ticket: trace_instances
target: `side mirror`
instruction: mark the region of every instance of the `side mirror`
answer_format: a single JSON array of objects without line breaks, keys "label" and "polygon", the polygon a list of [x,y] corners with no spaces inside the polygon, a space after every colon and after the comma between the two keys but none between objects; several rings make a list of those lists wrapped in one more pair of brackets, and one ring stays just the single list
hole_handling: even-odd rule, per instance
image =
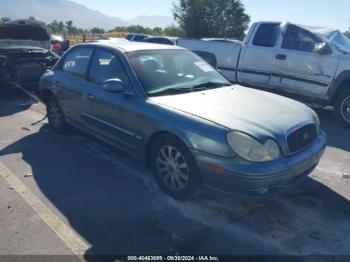
[{"label": "side mirror", "polygon": [[326,55],[331,54],[331,51],[327,43],[325,42],[321,42],[323,43],[316,44],[315,47],[314,51],[318,54],[321,55]]},{"label": "side mirror", "polygon": [[125,89],[124,84],[120,79],[116,78],[114,79],[110,79],[103,82],[102,85],[103,90],[108,91],[106,92],[120,93],[124,91]]}]

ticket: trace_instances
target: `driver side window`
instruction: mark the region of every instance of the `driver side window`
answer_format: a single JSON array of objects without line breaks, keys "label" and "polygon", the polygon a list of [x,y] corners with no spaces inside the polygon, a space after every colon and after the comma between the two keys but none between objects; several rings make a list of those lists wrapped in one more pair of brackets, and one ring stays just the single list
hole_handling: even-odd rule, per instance
[{"label": "driver side window", "polygon": [[101,84],[105,81],[110,79],[117,78],[121,80],[124,84],[128,84],[128,78],[126,73],[121,62],[117,56],[111,52],[103,49],[97,49],[94,54],[93,58],[89,72],[89,81],[97,84]]},{"label": "driver side window", "polygon": [[321,44],[324,42],[318,36],[308,31],[294,25],[289,25],[287,28],[283,38],[282,47],[282,49],[294,50],[298,51],[309,52],[314,52],[317,45]]}]

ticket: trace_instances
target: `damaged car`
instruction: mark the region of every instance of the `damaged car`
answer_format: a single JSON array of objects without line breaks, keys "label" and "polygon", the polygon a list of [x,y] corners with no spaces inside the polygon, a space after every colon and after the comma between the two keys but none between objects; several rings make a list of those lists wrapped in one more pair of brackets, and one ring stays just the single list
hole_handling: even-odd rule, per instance
[{"label": "damaged car", "polygon": [[220,73],[194,53],[176,46],[120,41],[100,41],[94,43],[78,44],[65,53],[57,64],[45,73],[40,82],[40,93],[46,105],[49,124],[57,132],[64,132],[66,125],[74,126],[144,161],[152,168],[155,179],[162,190],[169,195],[180,200],[191,198],[197,195],[203,186],[230,193],[255,197],[272,194],[289,187],[310,174],[316,167],[325,149],[326,143],[326,135],[320,128],[320,122],[315,112],[306,106],[293,100],[265,92],[230,84]]},{"label": "damaged car", "polygon": [[35,93],[37,89],[39,80],[45,71],[53,65],[55,64],[58,59],[58,55],[51,51],[51,34],[49,29],[44,23],[33,20],[18,20],[8,23],[0,23],[0,88],[21,88],[31,93]]}]

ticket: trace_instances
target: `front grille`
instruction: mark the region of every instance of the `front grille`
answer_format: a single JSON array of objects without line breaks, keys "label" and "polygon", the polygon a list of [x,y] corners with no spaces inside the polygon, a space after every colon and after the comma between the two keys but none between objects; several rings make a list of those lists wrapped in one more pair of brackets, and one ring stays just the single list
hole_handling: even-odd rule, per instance
[{"label": "front grille", "polygon": [[308,146],[315,140],[317,136],[317,132],[316,127],[313,123],[309,125],[305,126],[295,131],[288,136],[287,141],[290,154],[293,154],[298,152],[302,150]]}]

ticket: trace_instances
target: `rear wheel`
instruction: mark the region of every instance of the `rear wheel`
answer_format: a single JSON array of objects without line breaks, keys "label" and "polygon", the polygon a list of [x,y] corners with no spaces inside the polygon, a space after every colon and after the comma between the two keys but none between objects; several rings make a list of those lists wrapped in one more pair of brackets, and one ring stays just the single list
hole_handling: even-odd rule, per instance
[{"label": "rear wheel", "polygon": [[337,121],[343,125],[343,126],[350,127],[350,89],[348,90],[344,90],[340,92],[336,98],[334,108],[335,113]]},{"label": "rear wheel", "polygon": [[62,110],[57,100],[57,99],[52,96],[48,99],[46,107],[48,119],[49,124],[56,133],[62,133],[65,131],[66,127],[66,123],[64,115]]},{"label": "rear wheel", "polygon": [[185,144],[177,138],[173,136],[167,135],[158,140],[153,147],[152,154],[152,170],[155,178],[159,186],[165,193],[174,198],[180,200],[187,200],[199,195],[200,189],[200,179],[199,172],[194,159],[191,153]]}]

